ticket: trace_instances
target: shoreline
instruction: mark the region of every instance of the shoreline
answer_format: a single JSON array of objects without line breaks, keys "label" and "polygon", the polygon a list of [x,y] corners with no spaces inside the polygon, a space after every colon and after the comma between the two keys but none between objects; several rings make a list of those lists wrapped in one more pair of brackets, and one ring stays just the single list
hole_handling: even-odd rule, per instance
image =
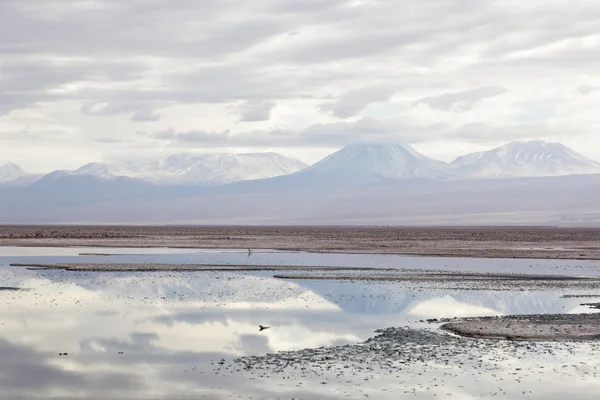
[{"label": "shoreline", "polygon": [[87,226],[0,226],[0,246],[23,247],[42,247],[133,248],[202,249],[226,250],[269,249],[275,251],[296,251],[323,254],[385,254],[418,257],[488,258],[508,259],[600,260],[600,229],[589,228],[509,227],[400,227],[395,228],[325,227],[151,227]]},{"label": "shoreline", "polygon": [[[282,247],[269,247],[265,244],[259,248],[262,250],[276,252],[296,252],[320,254],[334,254],[391,255],[411,257],[461,258],[500,259],[541,260],[600,261],[600,247],[596,255],[582,255],[578,249],[556,251],[552,250],[514,250],[509,248],[504,250],[456,249],[449,249],[444,252],[440,251],[432,252],[425,249],[421,251],[411,251],[393,250],[345,248],[341,249],[326,249],[306,247],[296,247],[292,248]],[[14,242],[0,239],[0,248],[6,247],[23,248],[87,248],[104,249],[111,248],[152,249],[213,250],[217,251],[222,250],[247,252],[248,247],[240,246],[201,245],[189,244],[172,245],[165,243],[139,244],[132,242],[125,243],[121,242],[98,243],[94,242],[71,242],[65,241],[60,243],[52,242]],[[113,254],[109,253],[83,253],[79,255],[102,255],[107,256],[120,255],[120,253]]]}]

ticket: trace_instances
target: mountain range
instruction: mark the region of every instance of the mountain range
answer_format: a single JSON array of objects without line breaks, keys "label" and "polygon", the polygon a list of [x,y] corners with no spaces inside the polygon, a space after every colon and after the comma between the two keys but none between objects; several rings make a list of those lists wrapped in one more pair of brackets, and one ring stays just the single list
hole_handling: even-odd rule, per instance
[{"label": "mountain range", "polygon": [[[310,166],[299,160],[274,153],[231,154],[225,153],[201,154],[176,154],[158,158],[138,161],[133,160],[117,163],[92,162],[72,171],[55,171],[49,174],[52,178],[84,175],[105,179],[124,177],[133,178],[157,184],[180,185],[220,185],[237,182],[277,177],[295,174],[310,179],[362,181],[366,179],[376,181],[402,180],[419,178],[436,180],[457,179],[481,179],[556,176],[600,173],[600,163],[586,157],[559,143],[552,143],[536,140],[525,142],[512,142],[494,149],[462,156],[449,163],[428,158],[407,145],[383,143],[374,143],[349,145]],[[27,186],[42,178],[44,174],[29,175],[20,165],[10,163],[0,167],[0,187]]]},{"label": "mountain range", "polygon": [[149,160],[118,163],[91,163],[73,171],[56,171],[43,175],[31,175],[13,163],[0,168],[0,223],[129,223],[234,224],[408,224],[412,225],[477,224],[519,224],[600,225],[600,164],[558,143],[531,141],[510,143],[492,150],[465,155],[449,163],[428,158],[407,145],[382,143],[358,144],[347,146],[311,166],[294,159],[273,153],[239,154],[175,155]]},{"label": "mountain range", "polygon": [[220,153],[212,154],[180,154],[154,159],[139,161],[131,161],[113,164],[101,163],[92,163],[85,165],[73,172],[78,175],[89,174],[107,178],[117,176],[125,176],[162,184],[222,184],[240,181],[267,178],[290,174],[308,167],[308,165],[296,159],[273,153],[234,154]]}]

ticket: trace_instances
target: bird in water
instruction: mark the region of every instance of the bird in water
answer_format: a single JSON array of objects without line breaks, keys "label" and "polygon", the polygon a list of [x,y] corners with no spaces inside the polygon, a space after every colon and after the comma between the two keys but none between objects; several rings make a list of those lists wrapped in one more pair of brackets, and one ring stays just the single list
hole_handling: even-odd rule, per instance
[{"label": "bird in water", "polygon": [[261,331],[271,328],[268,326],[259,325],[259,331]]}]

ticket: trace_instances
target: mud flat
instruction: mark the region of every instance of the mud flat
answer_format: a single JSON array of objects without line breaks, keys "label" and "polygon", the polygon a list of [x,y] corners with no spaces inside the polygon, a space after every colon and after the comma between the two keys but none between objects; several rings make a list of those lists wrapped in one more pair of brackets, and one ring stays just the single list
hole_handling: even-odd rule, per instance
[{"label": "mud flat", "polygon": [[576,340],[591,340],[596,341],[600,340],[600,314],[580,314],[576,315],[562,314],[555,315],[542,315],[495,317],[477,318],[447,323],[440,327],[444,330],[465,337],[475,338],[498,339],[525,341],[553,341]]},{"label": "mud flat", "polygon": [[51,246],[152,247],[235,249],[266,249],[337,253],[375,253],[435,256],[494,258],[581,259],[600,259],[600,228],[514,227],[291,227],[254,227],[232,226],[213,227],[207,226],[187,227],[131,226],[0,226],[0,246]]},{"label": "mud flat", "polygon": [[[435,362],[450,365],[458,358],[472,351],[479,353],[495,352],[499,347],[495,342],[485,342],[467,341],[449,335],[428,330],[414,329],[406,327],[378,329],[375,336],[362,343],[351,345],[335,346],[274,353],[261,356],[242,357],[234,360],[232,365],[223,362],[223,369],[237,370],[237,365],[248,371],[259,370],[267,370],[274,373],[293,370],[305,377],[309,372],[318,374],[333,368],[338,369],[341,373],[350,374],[357,368],[372,368],[376,366],[388,368],[395,373],[403,367],[415,363],[422,363]],[[508,343],[500,346],[512,353],[521,349],[528,349],[528,346],[516,343]]]},{"label": "mud flat", "polygon": [[33,263],[14,263],[9,266],[16,267],[24,267],[32,269],[41,269],[75,271],[116,272],[127,272],[131,271],[140,272],[163,271],[272,271],[379,271],[389,271],[389,269],[350,267],[308,266],[300,266],[256,265],[227,265],[217,264],[213,265],[203,264],[171,264],[149,263],[81,263],[38,264]]},{"label": "mud flat", "polygon": [[[475,371],[472,376],[499,372],[512,364],[511,379],[522,377],[532,373],[550,374],[558,371],[565,372],[565,368],[593,368],[588,372],[595,376],[599,365],[588,364],[570,358],[568,364],[553,366],[546,364],[537,372],[531,368],[527,371],[522,368],[526,361],[536,360],[551,354],[576,354],[582,350],[581,341],[567,340],[552,343],[531,341],[504,341],[480,339],[465,339],[442,332],[404,327],[377,330],[375,336],[362,343],[268,354],[263,356],[237,358],[231,362],[223,360],[219,363],[221,372],[271,377],[277,374],[285,375],[289,379],[302,379],[307,380],[329,376],[334,376],[344,382],[357,375],[367,377],[363,382],[378,376],[398,376],[400,372],[405,376],[413,374],[415,379],[433,368],[441,368],[440,373],[435,376],[437,383],[443,386],[445,378],[451,381],[456,378],[454,374],[443,375],[454,368],[464,371]],[[595,354],[600,348],[600,341],[587,341],[586,354]],[[564,335],[560,339],[567,339]]]}]

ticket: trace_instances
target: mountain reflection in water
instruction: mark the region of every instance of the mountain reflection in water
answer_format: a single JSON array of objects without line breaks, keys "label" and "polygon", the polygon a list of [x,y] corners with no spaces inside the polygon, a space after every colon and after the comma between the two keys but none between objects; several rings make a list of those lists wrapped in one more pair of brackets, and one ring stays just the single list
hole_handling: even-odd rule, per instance
[{"label": "mountain reflection in water", "polygon": [[[423,290],[392,282],[300,280],[290,281],[272,278],[273,273],[209,272],[94,273],[53,270],[32,270],[7,266],[13,262],[60,262],[91,258],[60,254],[50,257],[37,255],[0,257],[0,280],[4,285],[30,289],[28,291],[0,291],[0,378],[1,398],[24,397],[42,398],[153,397],[182,395],[211,398],[255,390],[258,397],[277,393],[283,389],[264,388],[259,391],[251,380],[216,373],[215,368],[222,359],[283,351],[358,343],[372,336],[375,329],[393,326],[429,327],[420,320],[439,317],[567,312],[580,310],[581,298],[562,299],[559,292],[502,292]],[[128,256],[132,259],[174,259],[167,255]],[[177,254],[174,262],[192,258],[191,254]],[[258,324],[270,326],[269,330],[259,332]],[[296,395],[305,393],[295,388]],[[109,263],[111,257],[101,259]]]}]

